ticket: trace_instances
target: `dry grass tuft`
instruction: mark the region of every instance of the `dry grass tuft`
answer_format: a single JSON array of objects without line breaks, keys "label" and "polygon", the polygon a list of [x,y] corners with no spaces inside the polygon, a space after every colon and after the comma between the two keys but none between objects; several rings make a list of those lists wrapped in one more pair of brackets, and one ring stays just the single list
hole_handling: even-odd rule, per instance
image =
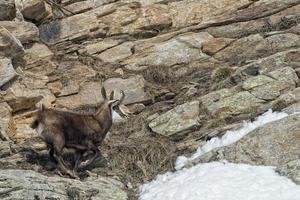
[{"label": "dry grass tuft", "polygon": [[121,135],[117,137],[111,138],[114,141],[108,141],[105,149],[105,153],[108,154],[109,160],[109,166],[112,171],[118,171],[118,176],[122,178],[124,182],[129,182],[135,186],[140,183],[153,179],[158,173],[162,173],[168,171],[173,170],[173,164],[177,156],[175,152],[176,149],[174,144],[167,140],[161,137],[149,137],[151,136],[132,138],[128,138],[124,139]]}]

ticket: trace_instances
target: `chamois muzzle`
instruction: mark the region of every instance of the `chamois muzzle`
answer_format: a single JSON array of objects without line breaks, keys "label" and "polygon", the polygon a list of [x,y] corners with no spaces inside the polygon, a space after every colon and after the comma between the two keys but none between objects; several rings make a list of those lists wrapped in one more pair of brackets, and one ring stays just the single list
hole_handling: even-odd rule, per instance
[{"label": "chamois muzzle", "polygon": [[115,106],[118,106],[119,111],[125,116],[127,117],[131,114],[127,107],[123,104],[122,104],[125,98],[125,94],[124,91],[120,90],[122,91],[120,91],[122,96],[121,97],[116,103]]}]

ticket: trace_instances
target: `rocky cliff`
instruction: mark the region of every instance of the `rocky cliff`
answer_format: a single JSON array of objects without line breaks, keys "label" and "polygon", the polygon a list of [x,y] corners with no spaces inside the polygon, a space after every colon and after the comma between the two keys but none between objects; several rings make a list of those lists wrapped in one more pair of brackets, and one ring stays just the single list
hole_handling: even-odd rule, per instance
[{"label": "rocky cliff", "polygon": [[[138,185],[153,178],[156,174],[173,169],[174,160],[178,155],[191,153],[212,137],[223,135],[225,131],[240,127],[242,120],[250,120],[270,109],[276,110],[299,111],[300,91],[299,85],[300,69],[300,1],[296,0],[129,0],[66,0],[58,1],[46,0],[0,0],[0,123],[1,139],[0,144],[1,184],[5,185],[0,192],[1,199],[22,199],[21,194],[25,191],[28,199],[45,199],[48,195],[63,199],[114,199],[136,198],[134,192]],[[100,87],[105,86],[106,90],[125,90],[125,103],[132,116],[115,124],[101,149],[105,158],[99,161],[91,170],[94,177],[91,181],[84,173],[81,181],[71,182],[67,179],[58,177],[47,161],[44,144],[29,126],[37,107],[42,103],[48,107],[77,111],[92,110],[102,102]],[[225,158],[229,161],[277,166],[280,173],[288,176],[299,183],[300,178],[299,155],[300,133],[299,116],[295,115],[257,130],[233,146],[212,152],[199,160],[205,162]]]}]

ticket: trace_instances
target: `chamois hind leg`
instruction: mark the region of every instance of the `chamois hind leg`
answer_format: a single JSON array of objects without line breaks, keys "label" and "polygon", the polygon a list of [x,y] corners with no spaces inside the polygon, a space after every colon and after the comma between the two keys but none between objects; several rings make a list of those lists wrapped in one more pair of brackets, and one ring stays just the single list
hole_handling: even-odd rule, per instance
[{"label": "chamois hind leg", "polygon": [[67,174],[73,178],[78,178],[78,177],[73,171],[68,168],[64,161],[63,156],[62,158],[62,154],[64,147],[65,143],[64,142],[64,138],[63,138],[58,134],[57,134],[54,140],[53,146],[54,148],[54,153],[53,155],[56,160],[57,160],[58,164],[58,165],[60,169],[63,173]]},{"label": "chamois hind leg", "polygon": [[92,158],[83,162],[82,161],[78,167],[79,170],[87,167],[93,163],[101,154],[99,149],[98,148],[93,142],[89,141],[88,144],[88,150],[90,150],[94,152],[95,154]]}]

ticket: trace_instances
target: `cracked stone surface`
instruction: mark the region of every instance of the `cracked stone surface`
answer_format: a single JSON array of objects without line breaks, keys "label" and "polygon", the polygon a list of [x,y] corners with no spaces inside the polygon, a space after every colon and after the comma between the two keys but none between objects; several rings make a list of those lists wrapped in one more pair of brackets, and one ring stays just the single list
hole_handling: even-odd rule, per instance
[{"label": "cracked stone surface", "polygon": [[29,170],[0,170],[0,181],[1,189],[0,191],[2,199],[11,199],[17,200],[26,199],[30,200],[41,199],[59,199],[63,200],[74,199],[86,199],[91,198],[97,200],[109,199],[114,200],[126,200],[127,196],[123,189],[123,185],[119,181],[108,178],[101,177],[97,178],[90,178],[85,181],[81,181],[58,177],[48,177],[36,172]]},{"label": "cracked stone surface", "polygon": [[178,106],[171,110],[161,115],[153,120],[149,123],[149,127],[155,132],[161,134],[165,136],[172,136],[176,135],[176,136],[184,134],[196,129],[200,127],[201,126],[200,122],[199,113],[199,101],[192,101],[194,102],[189,102]]}]

